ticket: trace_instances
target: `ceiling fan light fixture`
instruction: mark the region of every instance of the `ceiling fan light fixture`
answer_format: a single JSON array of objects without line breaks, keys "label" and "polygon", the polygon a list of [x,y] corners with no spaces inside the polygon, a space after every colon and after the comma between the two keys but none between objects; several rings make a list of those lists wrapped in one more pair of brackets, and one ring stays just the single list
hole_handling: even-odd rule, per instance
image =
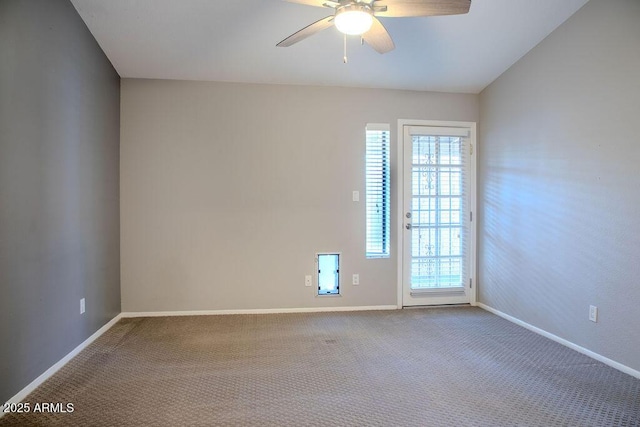
[{"label": "ceiling fan light fixture", "polygon": [[348,35],[361,35],[369,31],[373,23],[373,12],[369,6],[362,4],[351,4],[338,9],[335,16],[334,23],[337,29],[341,32]]}]

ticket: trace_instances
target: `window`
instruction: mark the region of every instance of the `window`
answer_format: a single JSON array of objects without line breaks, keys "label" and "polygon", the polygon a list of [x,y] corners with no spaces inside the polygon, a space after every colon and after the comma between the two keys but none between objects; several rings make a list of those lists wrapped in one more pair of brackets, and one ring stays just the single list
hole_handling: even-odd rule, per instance
[{"label": "window", "polygon": [[317,254],[316,257],[318,276],[317,275],[318,291],[318,295],[339,295],[340,269],[339,265],[340,261],[340,253],[326,253],[324,254]]},{"label": "window", "polygon": [[465,286],[467,276],[465,272],[467,253],[465,246],[468,223],[466,182],[468,157],[464,135],[469,133],[467,129],[456,129],[416,127],[409,129],[412,140],[411,203],[412,223],[411,266],[411,289],[460,288]]},{"label": "window", "polygon": [[388,258],[390,254],[390,129],[389,124],[367,124],[366,131],[366,258]]}]

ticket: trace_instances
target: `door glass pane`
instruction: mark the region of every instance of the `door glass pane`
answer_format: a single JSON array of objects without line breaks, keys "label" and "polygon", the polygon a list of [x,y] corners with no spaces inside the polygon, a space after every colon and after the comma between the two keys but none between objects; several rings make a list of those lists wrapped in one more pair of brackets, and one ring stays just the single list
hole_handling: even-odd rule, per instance
[{"label": "door glass pane", "polygon": [[414,135],[412,139],[412,203],[411,285],[412,289],[464,287],[464,237],[465,227],[463,211],[463,171],[463,138],[438,136]]}]

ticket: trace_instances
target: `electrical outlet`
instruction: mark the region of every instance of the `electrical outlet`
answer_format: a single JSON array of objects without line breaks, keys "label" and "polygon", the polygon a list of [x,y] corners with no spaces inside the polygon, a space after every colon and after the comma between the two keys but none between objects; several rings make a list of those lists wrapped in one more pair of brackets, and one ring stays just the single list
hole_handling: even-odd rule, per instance
[{"label": "electrical outlet", "polygon": [[305,278],[305,286],[307,287],[311,287],[312,285],[312,276],[310,275],[306,275]]},{"label": "electrical outlet", "polygon": [[352,194],[352,200],[355,202],[359,202],[360,198],[359,193],[359,191],[353,191]]},{"label": "electrical outlet", "polygon": [[352,284],[355,285],[359,285],[359,274],[353,274],[352,277]]},{"label": "electrical outlet", "polygon": [[591,305],[589,309],[589,320],[593,322],[597,322],[598,312],[598,308],[595,306]]},{"label": "electrical outlet", "polygon": [[85,298],[81,298],[83,299],[80,299],[80,314],[84,314],[85,312]]}]

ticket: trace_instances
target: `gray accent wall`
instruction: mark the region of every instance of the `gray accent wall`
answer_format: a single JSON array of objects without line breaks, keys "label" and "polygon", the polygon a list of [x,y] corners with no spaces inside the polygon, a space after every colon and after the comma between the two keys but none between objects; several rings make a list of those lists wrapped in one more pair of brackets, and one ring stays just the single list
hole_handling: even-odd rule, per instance
[{"label": "gray accent wall", "polygon": [[[417,119],[478,121],[478,96],[386,90],[122,79],[121,182],[122,307],[124,312],[153,311],[267,309],[391,305],[397,304],[396,186],[398,177],[392,169],[392,256],[388,259],[365,259],[365,127],[367,122],[391,124],[392,164],[397,160],[397,119]],[[341,252],[342,297],[316,297],[316,287],[305,287],[305,275],[315,275],[315,252]],[[360,285],[354,287],[350,282],[354,273],[360,274]],[[352,202],[353,190],[360,190],[360,202]]]},{"label": "gray accent wall", "polygon": [[[120,312],[119,217],[119,77],[71,4],[68,0],[1,0],[0,5],[0,293],[0,402],[4,402],[21,390]],[[86,314],[79,315],[79,300],[86,297]]]},{"label": "gray accent wall", "polygon": [[[636,0],[592,0],[480,94],[479,207],[479,298],[482,303],[634,369],[640,370],[640,135],[638,127],[640,111],[640,2]],[[589,305],[599,307],[598,323],[588,321]]]}]

